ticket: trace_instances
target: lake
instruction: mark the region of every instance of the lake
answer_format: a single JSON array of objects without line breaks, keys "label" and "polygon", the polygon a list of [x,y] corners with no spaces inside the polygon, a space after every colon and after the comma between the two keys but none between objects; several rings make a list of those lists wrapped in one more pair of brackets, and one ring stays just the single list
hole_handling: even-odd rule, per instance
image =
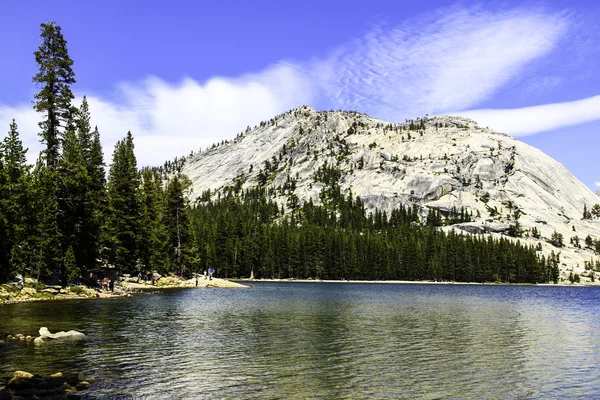
[{"label": "lake", "polygon": [[0,306],[0,334],[35,334],[42,325],[53,331],[76,329],[88,335],[85,341],[67,344],[49,343],[39,346],[12,341],[0,347],[0,373],[18,369],[36,373],[79,371],[94,379],[93,393],[100,396],[127,394],[137,398],[185,399],[202,398],[504,398],[597,398],[600,394],[600,288],[470,285],[374,284],[258,282],[253,289],[177,289],[120,299],[41,302]]}]

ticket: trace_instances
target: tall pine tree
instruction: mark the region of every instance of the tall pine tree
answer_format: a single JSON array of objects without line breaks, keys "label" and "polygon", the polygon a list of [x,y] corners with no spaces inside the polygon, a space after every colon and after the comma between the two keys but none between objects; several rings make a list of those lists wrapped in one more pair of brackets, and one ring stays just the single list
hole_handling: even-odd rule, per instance
[{"label": "tall pine tree", "polygon": [[108,191],[109,199],[109,223],[108,227],[110,248],[109,261],[122,271],[128,273],[135,273],[138,269],[137,263],[139,252],[139,235],[141,227],[141,207],[139,195],[140,180],[134,151],[133,138],[130,131],[127,136],[116,144],[111,167],[109,173]]},{"label": "tall pine tree", "polygon": [[45,114],[44,120],[39,123],[41,130],[40,135],[47,148],[44,151],[46,164],[52,171],[56,168],[58,163],[60,150],[60,127],[65,124],[71,116],[72,110],[71,102],[74,97],[70,85],[76,82],[72,66],[74,61],[69,57],[66,41],[61,32],[61,28],[53,22],[41,23],[41,31],[42,43],[39,48],[34,54],[39,69],[33,78],[33,82],[41,86],[40,92],[35,95],[34,109],[38,112]]},{"label": "tall pine tree", "polygon": [[0,198],[0,209],[2,209],[3,221],[6,227],[2,247],[9,251],[9,262],[8,266],[9,272],[23,274],[27,265],[25,256],[29,250],[28,237],[31,233],[29,227],[31,223],[31,194],[30,167],[27,163],[26,158],[27,149],[24,149],[19,136],[17,125],[13,119],[7,136],[0,145],[0,157],[3,161],[3,168],[4,176],[0,179],[4,184],[0,183],[3,188]]},{"label": "tall pine tree", "polygon": [[87,183],[88,179],[82,151],[77,135],[75,126],[73,122],[68,122],[64,135],[63,148],[59,164],[59,179],[58,202],[60,211],[59,218],[59,227],[61,234],[63,255],[70,247],[75,263],[68,266],[64,262],[61,269],[61,280],[65,283],[74,276],[80,276],[84,266],[82,253],[85,248],[81,242],[87,192]]},{"label": "tall pine tree", "polygon": [[167,231],[169,248],[171,272],[183,273],[188,263],[190,257],[189,236],[189,221],[187,211],[187,201],[184,195],[184,191],[190,184],[189,180],[186,176],[176,175],[168,182],[166,193],[166,211],[164,221]]},{"label": "tall pine tree", "polygon": [[81,183],[82,188],[79,220],[78,245],[74,250],[75,257],[78,268],[85,272],[98,272],[97,267],[101,238],[101,231],[103,216],[106,208],[105,199],[105,175],[102,148],[100,142],[98,128],[92,131],[90,123],[90,115],[89,106],[85,95],[81,107],[77,110],[76,119],[78,148],[81,156],[83,181]]}]

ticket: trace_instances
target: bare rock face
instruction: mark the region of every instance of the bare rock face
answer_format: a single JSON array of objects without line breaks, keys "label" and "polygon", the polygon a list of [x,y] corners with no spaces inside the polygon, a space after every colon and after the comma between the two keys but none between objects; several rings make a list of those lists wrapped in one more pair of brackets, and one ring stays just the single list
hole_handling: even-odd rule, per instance
[{"label": "bare rock face", "polygon": [[[560,252],[563,277],[571,271],[585,275],[584,262],[598,258],[592,250],[568,244],[576,235],[581,242],[588,236],[600,241],[600,220],[582,220],[583,209],[600,202],[600,197],[575,178],[565,167],[542,152],[505,134],[480,127],[470,119],[448,116],[428,117],[400,124],[391,124],[357,112],[318,112],[309,107],[300,107],[263,123],[240,135],[236,139],[185,159],[182,171],[192,182],[193,189],[189,194],[191,201],[199,201],[205,191],[210,190],[213,195],[237,188],[246,189],[261,183],[274,190],[273,199],[286,208],[291,195],[296,195],[300,201],[311,199],[316,205],[321,202],[319,195],[324,187],[316,173],[321,167],[334,168],[340,171],[339,185],[346,195],[359,196],[371,213],[376,209],[389,211],[402,205],[417,207],[423,219],[432,208],[444,213],[463,209],[472,216],[472,222],[454,227],[466,233],[498,235],[505,235],[517,219],[522,235],[515,240],[542,247],[541,253]],[[558,249],[547,242],[555,231],[563,235],[566,246]],[[293,189],[281,190],[286,182],[294,182]],[[534,227],[541,237],[533,238]]]}]

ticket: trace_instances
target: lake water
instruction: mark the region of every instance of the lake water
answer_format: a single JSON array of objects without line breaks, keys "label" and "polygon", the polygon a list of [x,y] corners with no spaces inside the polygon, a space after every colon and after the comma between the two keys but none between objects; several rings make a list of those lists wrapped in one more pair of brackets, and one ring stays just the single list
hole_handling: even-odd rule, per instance
[{"label": "lake water", "polygon": [[208,398],[592,398],[600,397],[600,288],[530,287],[477,285],[428,285],[297,283],[256,283],[254,289],[180,289],[113,300],[43,302],[0,306],[0,334],[35,334],[42,325],[53,331],[74,329],[87,333],[87,340],[73,344],[48,343],[40,347],[12,341],[0,347],[0,371],[20,370],[43,373],[78,370],[95,379],[92,393],[99,395],[129,394],[137,398],[181,399]]}]

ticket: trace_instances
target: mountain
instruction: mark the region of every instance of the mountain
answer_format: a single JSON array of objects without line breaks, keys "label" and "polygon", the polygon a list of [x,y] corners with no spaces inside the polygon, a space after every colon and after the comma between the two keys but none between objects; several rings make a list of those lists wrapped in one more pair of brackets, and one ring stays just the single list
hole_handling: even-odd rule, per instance
[{"label": "mountain", "polygon": [[[471,221],[445,226],[440,229],[456,229],[466,233],[521,236],[513,239],[540,246],[544,255],[561,252],[561,275],[564,279],[572,272],[588,277],[583,264],[597,257],[594,251],[585,246],[584,240],[588,235],[594,240],[600,239],[600,220],[582,220],[584,205],[590,209],[600,198],[572,175],[565,167],[542,152],[505,134],[481,127],[474,120],[450,116],[425,117],[399,124],[385,122],[361,113],[336,111],[318,112],[309,107],[300,107],[245,131],[232,140],[184,159],[181,170],[192,182],[191,201],[200,201],[203,193],[209,190],[214,194],[262,185],[268,189],[271,196],[287,209],[299,201],[311,199],[316,204],[326,202],[333,189],[345,194],[360,197],[369,211],[377,209],[388,212],[401,205],[416,206],[423,221],[432,209],[447,217],[462,210],[471,216]],[[565,247],[555,246],[561,234]]]}]

